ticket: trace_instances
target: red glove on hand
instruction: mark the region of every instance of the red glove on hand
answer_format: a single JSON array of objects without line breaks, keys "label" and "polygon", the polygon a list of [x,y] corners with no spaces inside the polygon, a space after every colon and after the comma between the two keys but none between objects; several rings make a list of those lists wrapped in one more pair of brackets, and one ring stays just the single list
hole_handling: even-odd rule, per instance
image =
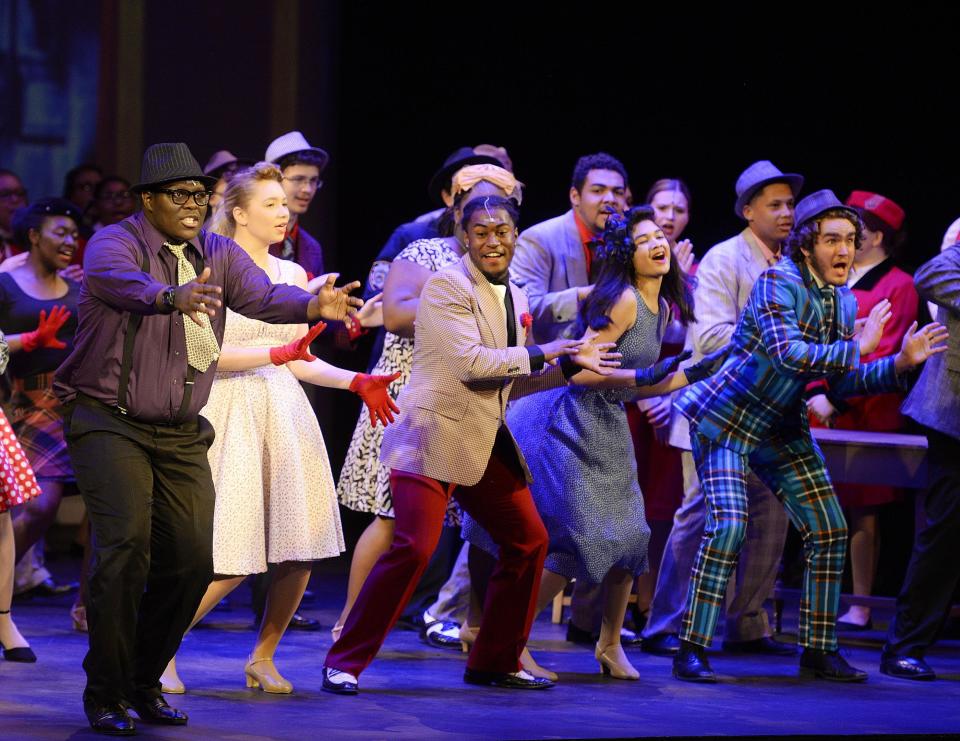
[{"label": "red glove on hand", "polygon": [[359,395],[369,409],[371,426],[375,427],[378,419],[385,426],[394,421],[393,412],[400,412],[399,408],[387,392],[387,386],[402,374],[398,372],[391,375],[370,375],[362,373],[357,373],[349,385],[349,390]]},{"label": "red glove on hand", "polygon": [[54,305],[48,317],[45,310],[41,310],[39,314],[39,322],[37,330],[20,334],[21,348],[26,352],[31,352],[39,348],[65,349],[67,344],[55,338],[57,333],[71,316],[71,312],[63,305]]},{"label": "red glove on hand", "polygon": [[323,322],[318,322],[302,337],[286,345],[270,348],[270,361],[275,365],[280,366],[294,360],[314,361],[316,357],[309,352],[309,345],[328,326]]}]

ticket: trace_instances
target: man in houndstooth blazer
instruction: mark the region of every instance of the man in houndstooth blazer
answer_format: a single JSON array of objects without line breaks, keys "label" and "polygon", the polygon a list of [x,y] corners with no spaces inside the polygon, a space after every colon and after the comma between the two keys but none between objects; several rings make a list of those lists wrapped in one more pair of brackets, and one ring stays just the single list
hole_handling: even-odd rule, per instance
[{"label": "man in houndstooth blazer", "polygon": [[838,653],[835,624],[846,545],[846,524],[819,451],[810,434],[803,395],[806,383],[825,376],[842,397],[902,389],[904,373],[925,360],[943,338],[934,324],[906,337],[900,354],[861,365],[859,356],[877,344],[883,327],[878,322],[865,330],[859,341],[854,338],[855,299],[845,284],[861,234],[860,218],[825,189],[806,197],[796,207],[796,224],[789,240],[790,256],[762,274],[756,283],[734,333],[731,353],[717,374],[683,393],[675,406],[690,420],[693,453],[708,507],[706,528],[693,570],[681,637],[681,650],[674,660],[674,676],[687,681],[716,681],[702,650],[711,642],[727,582],[743,541],[747,515],[745,479],[749,468],[780,498],[804,542],[807,563],[801,598],[798,643],[804,648],[800,661],[802,672],[837,681],[863,681],[867,674],[850,666]]},{"label": "man in houndstooth blazer", "polygon": [[[391,486],[396,514],[396,533],[390,550],[377,562],[362,589],[339,637],[325,660],[324,689],[343,694],[356,692],[356,676],[370,664],[411,594],[436,545],[449,498],[453,493],[500,546],[500,557],[488,586],[482,626],[468,661],[466,682],[538,690],[554,683],[520,672],[519,658],[530,631],[548,538],[528,489],[529,474],[523,457],[504,421],[509,397],[562,385],[579,366],[558,367],[538,374],[545,362],[573,352],[580,343],[562,338],[540,346],[526,345],[528,305],[524,292],[507,280],[507,267],[513,254],[516,217],[505,199],[490,197],[467,204],[463,218],[469,239],[468,252],[461,261],[431,276],[422,290],[415,325],[415,346],[410,380],[398,399],[401,419],[385,431],[380,459],[391,469]],[[599,371],[606,361],[591,365],[584,350],[572,357],[578,363]],[[477,226],[486,236],[473,236]]]}]

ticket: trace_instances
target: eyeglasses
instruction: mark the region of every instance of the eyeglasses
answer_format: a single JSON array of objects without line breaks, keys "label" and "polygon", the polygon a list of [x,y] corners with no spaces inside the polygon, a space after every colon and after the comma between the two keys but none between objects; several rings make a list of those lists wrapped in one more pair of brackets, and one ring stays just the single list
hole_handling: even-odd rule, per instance
[{"label": "eyeglasses", "polygon": [[183,190],[157,189],[154,192],[167,194],[175,205],[183,205],[187,203],[188,199],[192,196],[197,206],[202,207],[207,205],[212,195],[212,191],[198,191],[192,192]]},{"label": "eyeglasses", "polygon": [[27,196],[27,191],[21,188],[21,189],[0,190],[0,200],[25,200]]},{"label": "eyeglasses", "polygon": [[[125,201],[132,198],[131,192],[125,190],[117,192],[104,193],[100,195],[100,199],[114,201]],[[173,203],[177,203],[176,198]],[[186,191],[178,191],[182,193]],[[198,201],[198,205],[202,205]],[[169,192],[168,190],[163,192]]]},{"label": "eyeglasses", "polygon": [[323,181],[317,176],[310,177],[302,175],[287,177],[285,175],[283,179],[289,181],[299,188],[308,185],[319,190],[323,185]]}]

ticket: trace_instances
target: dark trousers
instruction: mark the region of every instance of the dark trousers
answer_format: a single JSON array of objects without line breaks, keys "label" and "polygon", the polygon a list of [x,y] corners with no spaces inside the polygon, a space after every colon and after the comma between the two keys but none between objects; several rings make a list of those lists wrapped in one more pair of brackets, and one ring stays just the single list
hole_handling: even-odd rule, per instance
[{"label": "dark trousers", "polygon": [[212,523],[215,494],[206,453],[215,436],[212,426],[202,418],[176,426],[158,426],[123,417],[96,401],[81,397],[65,409],[65,433],[78,487],[86,505],[93,532],[94,551],[87,607],[89,650],[83,664],[87,674],[86,694],[100,702],[113,703],[139,695],[159,695],[159,676],[174,654],[212,577]]},{"label": "dark trousers", "polygon": [[895,619],[891,623],[884,651],[921,657],[929,646],[933,644],[948,615],[953,594],[960,576],[956,562],[960,554],[960,441],[927,428],[929,485],[925,500],[927,524],[917,535],[904,583],[898,598]]},{"label": "dark trousers", "polygon": [[484,475],[475,486],[464,487],[397,470],[391,472],[391,486],[397,525],[391,549],[378,560],[363,586],[338,641],[331,647],[324,664],[358,676],[372,661],[410,597],[438,542],[449,497],[455,492],[458,502],[488,531],[499,548],[499,557],[487,589],[480,631],[467,665],[479,671],[518,672],[519,658],[528,637],[535,614],[536,599],[548,543],[547,534],[535,507],[511,440],[500,433]]}]

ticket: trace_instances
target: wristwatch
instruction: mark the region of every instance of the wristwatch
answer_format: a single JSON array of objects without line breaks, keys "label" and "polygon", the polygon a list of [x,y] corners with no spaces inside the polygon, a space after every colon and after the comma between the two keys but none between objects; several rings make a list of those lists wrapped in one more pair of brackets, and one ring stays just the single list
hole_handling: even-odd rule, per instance
[{"label": "wristwatch", "polygon": [[161,296],[161,305],[163,313],[172,313],[175,308],[175,287],[171,286],[164,290]]}]

